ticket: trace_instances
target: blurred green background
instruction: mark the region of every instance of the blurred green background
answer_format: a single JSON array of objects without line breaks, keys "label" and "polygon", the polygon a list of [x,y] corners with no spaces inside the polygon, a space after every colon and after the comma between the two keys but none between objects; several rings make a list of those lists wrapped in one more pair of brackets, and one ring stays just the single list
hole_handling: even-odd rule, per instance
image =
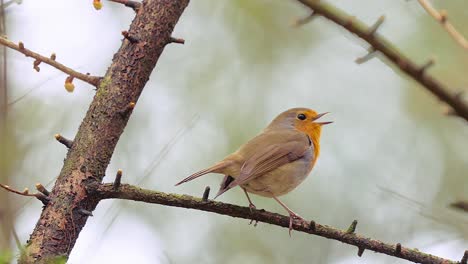
[{"label": "blurred green background", "polygon": [[[105,180],[112,181],[118,167],[124,170],[123,181],[156,190],[200,196],[207,185],[216,189],[222,176],[213,174],[177,188],[174,183],[222,158],[261,130],[275,116],[288,108],[300,106],[332,112],[327,118],[336,122],[323,130],[321,158],[306,182],[282,199],[297,213],[316,222],[346,229],[355,218],[359,221],[357,233],[390,243],[397,243],[451,259],[460,259],[468,244],[468,214],[451,209],[447,205],[456,200],[468,200],[468,126],[462,119],[444,116],[445,106],[380,56],[360,66],[353,61],[366,53],[367,44],[321,17],[299,28],[291,27],[291,22],[310,13],[295,1],[263,0],[200,0],[190,2],[173,35],[186,39],[186,45],[168,45],[160,59],[117,146]],[[100,204],[82,232],[70,257],[69,263],[296,263],[408,263],[385,255],[365,252],[362,258],[357,257],[357,249],[339,242],[294,232],[291,239],[285,229],[261,223],[255,228],[246,221],[199,211],[122,201],[105,201]],[[40,182],[50,188],[60,170],[67,150],[53,138],[56,132],[73,139],[94,94],[92,87],[76,79],[74,93],[67,93],[63,86],[66,75],[42,63],[39,74],[32,69],[33,60],[7,49],[6,74],[2,63],[1,106],[8,104],[1,112],[0,182],[22,189]],[[95,11],[90,1],[42,1],[24,0],[21,4],[8,5],[4,10],[5,30],[9,38],[45,55],[56,52],[58,61],[82,72],[103,76],[121,42],[121,31],[126,30],[134,15],[133,10],[106,1],[102,10]],[[415,61],[422,64],[430,57],[436,57],[436,64],[428,71],[455,91],[467,90],[468,52],[457,45],[415,1],[357,1],[335,0],[329,2],[371,25],[382,13],[387,17],[379,32]],[[0,191],[0,250],[14,256],[18,253],[17,242],[25,244],[41,212],[41,205],[38,201]],[[464,35],[468,37],[468,4],[465,0],[440,1],[431,1],[439,9],[446,9],[452,22]],[[218,200],[247,206],[247,202],[241,189],[234,189]],[[252,196],[258,208],[284,213],[283,209],[270,199]]]}]

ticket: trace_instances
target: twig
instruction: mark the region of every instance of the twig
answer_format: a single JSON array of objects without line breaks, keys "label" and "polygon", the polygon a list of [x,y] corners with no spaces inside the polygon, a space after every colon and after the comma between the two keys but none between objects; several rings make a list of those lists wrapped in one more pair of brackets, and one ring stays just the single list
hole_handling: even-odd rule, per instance
[{"label": "twig", "polygon": [[383,23],[385,19],[385,16],[381,15],[383,16],[380,16],[376,22],[368,29],[368,34],[370,35],[374,35],[377,31],[379,28]]},{"label": "twig", "polygon": [[118,190],[121,184],[121,180],[123,172],[121,169],[118,169],[113,185],[114,190]]},{"label": "twig", "polygon": [[141,6],[141,3],[139,2],[128,0],[110,0],[108,1],[113,2],[123,4],[128,7],[132,8],[135,12],[137,12]]},{"label": "twig", "polygon": [[468,49],[468,42],[461,33],[459,33],[453,25],[448,21],[448,17],[446,11],[443,10],[439,11],[434,8],[427,0],[418,0],[418,1],[422,7],[426,10],[426,12],[430,15],[442,25],[442,26],[459,45],[465,49]]},{"label": "twig", "polygon": [[377,55],[377,51],[372,47],[371,46],[368,50],[368,53],[365,55],[356,59],[355,62],[358,64],[362,64],[368,61],[373,58]]},{"label": "twig", "polygon": [[59,134],[55,134],[54,136],[57,141],[64,145],[68,148],[71,148],[73,144],[73,141],[64,137],[63,136]]},{"label": "twig", "polygon": [[138,38],[135,37],[130,35],[128,31],[122,31],[121,33],[124,37],[125,39],[129,40],[130,43],[134,44],[139,42]]},{"label": "twig", "polygon": [[397,255],[401,254],[401,250],[402,248],[401,243],[397,243],[395,249],[395,254]]},{"label": "twig", "polygon": [[[262,222],[287,228],[289,227],[289,217],[274,213],[262,210],[252,210],[248,207],[244,207],[210,200],[204,201],[200,198],[184,195],[169,194],[161,192],[148,190],[126,184],[121,185],[119,190],[115,191],[112,184],[103,184],[93,190],[87,190],[93,195],[100,199],[124,199],[164,205],[178,207],[194,209],[211,212],[224,215]],[[341,230],[328,226],[316,223],[313,225],[306,223],[295,223],[293,225],[294,230],[323,237],[340,241],[344,243],[356,246],[362,251],[366,249],[418,263],[435,263],[454,264],[458,262],[427,254],[417,250],[401,247],[401,250],[397,255],[394,244],[389,244],[373,239],[364,237],[355,233],[350,234],[345,230]]]},{"label": "twig", "polygon": [[93,213],[91,211],[81,208],[77,210],[79,211],[78,212],[83,215],[89,216],[93,216]]},{"label": "twig", "polygon": [[31,197],[35,197],[39,200],[45,205],[49,202],[49,198],[43,194],[41,193],[29,193],[29,189],[27,188],[25,188],[23,192],[14,189],[7,185],[1,184],[0,183],[0,187],[8,191],[22,196]]},{"label": "twig", "polygon": [[452,203],[449,205],[453,208],[455,208],[463,211],[468,213],[468,201],[457,201]]},{"label": "twig", "polygon": [[50,194],[50,193],[41,183],[37,183],[35,187],[36,187],[37,190],[46,196],[49,196]]},{"label": "twig", "polygon": [[208,186],[207,185],[205,189],[202,197],[202,201],[208,201],[209,196],[210,192],[210,187]]},{"label": "twig", "polygon": [[28,57],[36,59],[34,64],[42,62],[47,64],[67,74],[90,84],[97,87],[99,83],[101,78],[96,76],[92,76],[78,72],[54,60],[55,54],[52,55],[51,58],[46,57],[25,48],[23,43],[16,44],[4,37],[0,37],[0,44],[6,46],[10,48],[18,51]]},{"label": "twig", "polygon": [[442,101],[449,105],[457,115],[468,121],[468,104],[454,94],[443,84],[433,77],[428,74],[420,74],[420,66],[413,62],[402,54],[389,42],[378,34],[369,34],[369,27],[360,21],[350,16],[341,10],[323,1],[309,0],[298,0],[299,2],[308,7],[316,13],[343,27],[350,32],[355,34],[360,38],[364,40],[374,48],[385,56],[405,73],[418,82],[426,89]]},{"label": "twig", "polygon": [[170,37],[169,41],[171,42],[169,43],[184,44],[185,44],[185,40],[181,38]]},{"label": "twig", "polygon": [[358,247],[358,253],[357,253],[359,257],[363,257],[362,256],[364,252],[365,248],[361,247]]},{"label": "twig", "polygon": [[424,74],[428,68],[429,68],[434,65],[435,61],[435,59],[434,58],[430,58],[427,62],[420,67],[420,74]]},{"label": "twig", "polygon": [[299,27],[310,22],[316,17],[316,13],[315,12],[311,12],[308,16],[301,18],[296,19],[292,24],[293,27]]},{"label": "twig", "polygon": [[346,232],[349,234],[351,234],[355,233],[355,232],[358,222],[357,220],[354,220],[349,227]]}]

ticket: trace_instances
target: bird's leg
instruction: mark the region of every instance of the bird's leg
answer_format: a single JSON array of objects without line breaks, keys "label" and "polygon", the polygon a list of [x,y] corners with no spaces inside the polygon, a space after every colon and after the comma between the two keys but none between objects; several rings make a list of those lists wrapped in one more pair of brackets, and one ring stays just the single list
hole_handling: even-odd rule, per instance
[{"label": "bird's leg", "polygon": [[248,193],[246,189],[242,187],[243,190],[248,200],[249,204],[250,211],[252,212],[253,209],[256,209],[256,207],[251,200]]},{"label": "bird's leg", "polygon": [[[256,209],[256,207],[251,200],[247,191],[245,188],[241,187],[243,190],[249,202],[250,213],[251,212],[252,214],[252,210],[255,209]],[[251,225],[253,223],[254,219],[251,219],[250,223],[248,224]],[[255,226],[257,226],[258,221],[256,221],[254,225]]]},{"label": "bird's leg", "polygon": [[280,201],[277,197],[273,195],[272,197],[288,212],[290,217],[289,228],[289,235],[291,236],[292,227],[294,219],[301,220],[299,221],[306,223],[304,222],[308,222],[307,221],[287,207],[284,203]]}]

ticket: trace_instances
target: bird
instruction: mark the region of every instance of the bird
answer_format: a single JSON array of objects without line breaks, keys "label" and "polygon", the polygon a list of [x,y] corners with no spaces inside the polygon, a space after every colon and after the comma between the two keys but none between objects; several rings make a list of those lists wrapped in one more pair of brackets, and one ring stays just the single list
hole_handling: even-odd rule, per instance
[{"label": "bird", "polygon": [[216,173],[225,175],[222,181],[218,192],[214,199],[229,190],[238,186],[243,189],[248,201],[250,210],[256,209],[248,193],[250,193],[265,197],[272,198],[282,206],[289,213],[289,232],[290,236],[294,220],[306,222],[302,217],[290,209],[287,205],[280,201],[278,197],[287,194],[297,187],[311,172],[316,162],[320,152],[320,139],[322,126],[332,123],[332,121],[317,121],[323,116],[329,112],[319,113],[311,109],[299,107],[301,108],[292,108],[281,113],[262,131],[256,136],[241,146],[234,152],[212,166],[194,173],[176,184],[177,186],[209,173]]}]

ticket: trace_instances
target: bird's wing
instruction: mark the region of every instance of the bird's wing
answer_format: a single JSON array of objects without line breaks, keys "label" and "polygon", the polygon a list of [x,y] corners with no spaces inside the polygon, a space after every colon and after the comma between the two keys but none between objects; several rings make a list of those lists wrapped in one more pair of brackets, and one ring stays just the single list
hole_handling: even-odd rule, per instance
[{"label": "bird's wing", "polygon": [[286,164],[302,158],[310,147],[307,137],[304,135],[299,138],[294,136],[295,140],[291,141],[285,140],[284,143],[278,143],[267,146],[254,154],[242,165],[239,176],[227,186],[219,191],[216,197],[228,190],[239,185],[241,185],[257,177],[269,172]]}]

